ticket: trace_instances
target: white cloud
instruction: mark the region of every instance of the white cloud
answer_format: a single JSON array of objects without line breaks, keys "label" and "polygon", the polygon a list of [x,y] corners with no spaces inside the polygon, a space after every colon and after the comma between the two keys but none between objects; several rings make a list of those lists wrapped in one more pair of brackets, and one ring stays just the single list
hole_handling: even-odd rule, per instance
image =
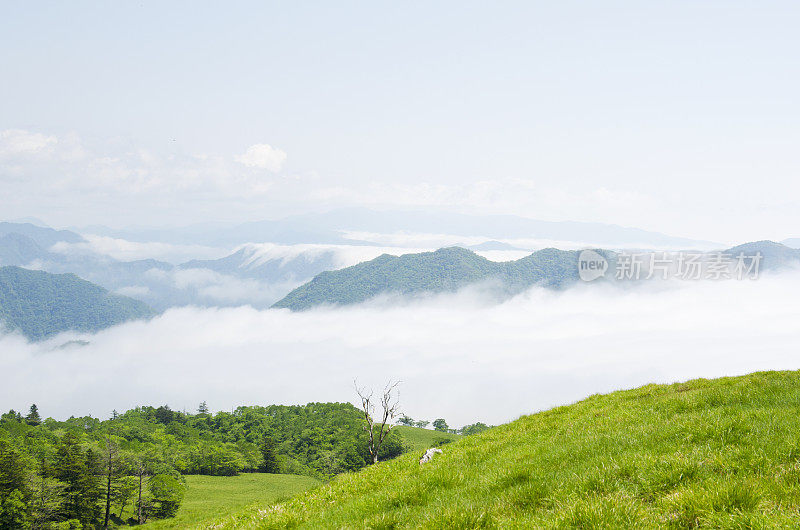
[{"label": "white cloud", "polygon": [[86,242],[74,243],[58,242],[50,250],[54,252],[65,254],[86,252],[103,254],[122,261],[128,261],[144,259],[153,259],[165,261],[172,263],[179,263],[194,259],[214,259],[222,257],[229,253],[229,249],[188,244],[184,245],[158,242],[138,242],[117,238],[87,234],[82,234]]},{"label": "white cloud", "polygon": [[146,286],[125,286],[127,287],[122,287],[115,290],[118,294],[134,298],[138,298],[146,296],[150,294],[150,288]]},{"label": "white cloud", "polygon": [[540,178],[495,178],[448,184],[425,182],[395,182],[375,181],[366,186],[350,187],[334,186],[323,186],[308,191],[316,200],[345,202],[376,207],[419,206],[454,209],[463,208],[472,213],[514,214],[544,220],[598,221],[607,222],[627,221],[633,218],[646,218],[662,203],[655,197],[634,191],[612,190],[599,183],[592,183],[577,189],[567,189],[553,185],[552,179]]},{"label": "white cloud", "polygon": [[51,149],[57,144],[58,140],[55,136],[50,136],[39,133],[34,133],[24,130],[16,129],[0,130],[0,157],[19,155],[34,155],[46,152]]},{"label": "white cloud", "polygon": [[[158,148],[112,139],[83,142],[76,134],[54,135],[45,132],[11,129],[0,132],[0,195],[16,197],[6,208],[9,217],[46,216],[51,224],[139,224],[144,217],[153,222],[186,224],[210,217],[241,221],[349,206],[365,206],[381,209],[407,207],[489,214],[512,214],[544,220],[564,220],[612,223],[687,237],[732,243],[747,240],[796,238],[792,231],[798,220],[797,190],[789,187],[738,187],[728,182],[684,175],[657,190],[645,171],[639,181],[623,183],[604,172],[594,176],[589,167],[580,179],[563,179],[554,174],[496,175],[462,180],[446,179],[435,174],[426,177],[409,175],[373,179],[344,177],[340,167],[335,182],[326,177],[326,168],[303,168],[295,175],[280,173],[288,156],[282,149],[266,144],[251,145],[242,154],[185,152],[171,142]],[[375,167],[375,176],[385,168]],[[55,211],[62,219],[51,219]]]},{"label": "white cloud", "polygon": [[399,255],[434,250],[439,247],[425,247],[421,246],[400,248],[396,246],[346,245],[324,244],[306,244],[282,245],[271,243],[248,243],[236,249],[244,251],[245,260],[242,265],[244,269],[257,267],[271,260],[280,259],[284,264],[291,260],[302,257],[308,261],[312,261],[321,257],[325,254],[331,253],[334,268],[342,268],[373,259],[383,254]]},{"label": "white cloud", "polygon": [[68,334],[42,344],[28,344],[15,335],[0,336],[0,372],[16,374],[0,388],[0,402],[22,411],[35,401],[45,415],[61,417],[88,412],[106,417],[112,409],[123,410],[137,405],[168,403],[175,408],[192,410],[204,399],[218,410],[241,404],[296,403],[352,400],[352,378],[378,387],[391,377],[402,379],[402,408],[414,418],[443,417],[458,426],[478,420],[495,423],[511,420],[520,415],[601,392],[649,383],[740,374],[758,370],[800,368],[796,353],[800,335],[798,325],[800,277],[796,273],[741,282],[697,282],[657,289],[619,290],[585,285],[561,293],[535,289],[502,304],[487,304],[477,288],[402,305],[370,304],[334,310],[324,309],[298,313],[244,307],[225,309],[176,308],[149,322],[134,322],[85,337],[90,345],[59,350],[53,348],[78,335]]},{"label": "white cloud", "polygon": [[343,237],[355,241],[368,241],[388,246],[385,248],[400,247],[419,250],[407,250],[406,252],[422,251],[451,246],[467,247],[491,241],[496,241],[508,244],[521,250],[483,251],[476,251],[476,253],[494,261],[507,261],[521,258],[536,250],[547,248],[557,248],[563,250],[575,250],[590,247],[599,247],[611,249],[632,248],[658,250],[684,250],[691,248],[710,250],[719,246],[709,246],[701,242],[695,244],[685,243],[678,243],[667,245],[634,240],[626,241],[624,245],[609,244],[607,240],[600,239],[594,240],[590,237],[579,241],[575,240],[532,238],[494,238],[483,235],[467,236],[455,234],[437,234],[410,232],[406,231],[387,233],[359,231],[343,231]]},{"label": "white cloud", "polygon": [[[137,205],[146,209],[158,204],[157,210],[173,209],[176,202],[239,200],[261,196],[271,190],[274,183],[260,169],[279,170],[287,154],[264,144],[254,145],[241,157],[188,153],[181,152],[173,146],[166,146],[161,153],[135,146],[131,147],[112,140],[95,142],[86,148],[76,134],[57,136],[22,130],[0,130],[0,193],[17,197],[20,204],[26,199],[40,210],[50,197],[60,210],[64,208],[65,197],[71,197],[79,209],[95,200],[115,204]],[[251,169],[244,168],[235,160],[240,160]]]},{"label": "white cloud", "polygon": [[239,163],[249,167],[264,169],[274,172],[280,171],[287,158],[287,154],[283,151],[266,144],[256,144],[249,147],[244,154],[237,156],[236,159]]},{"label": "white cloud", "polygon": [[150,277],[168,281],[178,289],[193,292],[196,303],[218,306],[252,305],[258,307],[267,307],[281,298],[298,285],[298,282],[283,282],[269,283],[247,278],[239,278],[207,269],[196,269],[177,269],[167,272],[154,269],[148,272]]}]

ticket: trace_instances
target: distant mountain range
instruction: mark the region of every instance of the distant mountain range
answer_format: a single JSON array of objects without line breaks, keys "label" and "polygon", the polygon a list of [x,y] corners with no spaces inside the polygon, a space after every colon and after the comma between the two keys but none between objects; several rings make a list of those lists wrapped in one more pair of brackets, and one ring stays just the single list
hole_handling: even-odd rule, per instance
[{"label": "distant mountain range", "polygon": [[383,243],[374,239],[374,235],[403,233],[408,234],[435,234],[464,237],[481,237],[489,240],[520,239],[581,242],[587,245],[610,247],[714,248],[719,245],[712,242],[670,236],[655,232],[607,224],[569,221],[558,222],[544,221],[509,215],[478,215],[416,211],[376,211],[364,208],[344,208],[323,213],[297,215],[275,220],[258,221],[240,224],[208,224],[169,229],[113,229],[102,226],[87,226],[79,231],[136,241],[156,241],[172,243],[233,247],[250,242],[268,242],[287,245],[307,243],[323,244],[373,245]]},{"label": "distant mountain range", "polygon": [[[178,265],[152,259],[121,261],[74,244],[85,243],[84,238],[77,233],[18,223],[0,223],[0,266],[18,266],[43,270],[54,274],[71,273],[108,289],[129,295],[142,300],[157,310],[186,305],[212,306],[250,304],[256,307],[268,307],[292,289],[323,271],[338,268],[376,255],[374,251],[366,253],[366,257],[353,261],[355,257],[365,253],[360,251],[353,253],[353,247],[330,248],[320,247],[289,248],[272,245],[245,245],[228,256],[215,260],[194,260]],[[233,290],[231,280],[258,281],[247,289],[238,289],[236,296],[229,295]],[[223,289],[211,289],[212,284],[223,284]]]},{"label": "distant mountain range", "polygon": [[800,249],[800,238],[790,238],[783,241],[782,240],[782,244],[791,248],[796,249]]},{"label": "distant mountain range", "polygon": [[192,260],[180,265],[180,269],[207,269],[223,274],[272,282],[285,282],[309,279],[323,271],[340,268],[340,260],[335,249],[322,249],[288,255],[282,255],[278,252],[272,254],[261,245],[247,244],[228,256],[214,260]]},{"label": "distant mountain range", "polygon": [[48,248],[59,242],[73,243],[77,243],[85,241],[83,237],[77,233],[66,230],[57,230],[28,223],[22,223],[0,222],[0,237],[12,234],[22,235],[32,240],[41,247]]},{"label": "distant mountain range", "polygon": [[[303,244],[247,243],[221,259],[192,260],[178,265],[152,259],[122,261],[94,251],[91,243],[78,233],[25,223],[0,223],[0,266],[20,266],[56,274],[71,273],[111,291],[138,299],[159,312],[175,306],[232,306],[248,304],[261,309],[271,306],[304,309],[323,304],[347,304],[361,302],[382,294],[408,294],[451,291],[479,282],[492,282],[499,296],[507,296],[537,284],[560,288],[576,281],[576,251],[544,249],[514,261],[491,261],[470,250],[499,259],[521,256],[522,247],[491,238],[467,248],[451,247],[424,253],[404,247],[379,247],[362,241],[359,245],[338,235],[335,239],[349,244]],[[524,230],[540,228],[553,236],[578,239],[626,234],[629,240],[648,233],[651,242],[660,240],[651,233],[601,224],[592,232],[585,223],[545,223],[506,216],[459,216],[452,214],[423,215],[356,209],[290,218],[280,221],[243,225],[241,238],[248,239],[263,234],[275,236],[313,232],[313,227],[350,227],[367,226],[388,231],[401,227],[456,232],[460,230],[479,230],[480,222],[486,222],[485,233],[502,233],[506,235],[534,235]],[[733,248],[730,252],[758,247],[767,258],[764,265],[795,263],[798,251],[777,243],[759,242]],[[695,241],[662,237],[671,244]],[[615,252],[603,251],[612,260]]]},{"label": "distant mountain range", "polygon": [[[519,293],[534,285],[552,288],[562,288],[578,282],[578,251],[566,251],[555,249],[543,249],[518,260],[506,262],[490,261],[465,248],[453,247],[430,252],[397,256],[383,255],[370,261],[334,271],[323,272],[307,283],[295,289],[272,307],[303,310],[322,305],[346,305],[360,303],[380,295],[390,294],[411,295],[426,293],[452,292],[467,286],[488,281],[497,282],[500,294],[507,296]],[[760,252],[762,256],[760,270],[773,270],[789,265],[800,265],[800,251],[769,241],[762,241],[737,246],[722,252],[735,257],[742,253],[748,256]],[[607,250],[596,250],[609,261],[609,270],[614,270],[618,254]]]},{"label": "distant mountain range", "polygon": [[8,329],[18,331],[31,340],[41,340],[65,331],[93,332],[131,320],[151,317],[156,313],[142,302],[126,297],[110,293],[105,289],[79,278],[73,274],[58,275],[11,266],[0,268],[0,321]]},{"label": "distant mountain range", "polygon": [[476,251],[519,251],[524,249],[512,245],[501,241],[491,240],[478,244],[469,246],[468,249]]}]

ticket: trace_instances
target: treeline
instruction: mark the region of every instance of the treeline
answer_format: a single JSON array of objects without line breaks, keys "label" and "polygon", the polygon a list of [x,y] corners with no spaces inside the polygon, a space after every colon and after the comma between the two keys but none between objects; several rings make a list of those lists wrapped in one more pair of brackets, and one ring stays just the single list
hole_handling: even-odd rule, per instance
[{"label": "treeline", "polygon": [[[195,414],[171,410],[168,406],[136,408],[104,420],[88,417],[72,417],[65,421],[41,420],[35,404],[26,416],[12,410],[0,417],[0,528],[75,528],[104,525],[106,518],[120,524],[126,508],[133,513],[130,523],[143,522],[149,518],[170,517],[178,509],[183,493],[182,474],[235,475],[241,472],[289,473],[325,477],[362,468],[371,462],[360,411],[350,404],[334,403],[312,403],[304,406],[240,407],[233,411],[211,414],[204,403]],[[393,458],[405,450],[400,435],[392,434],[382,447],[381,459]]]},{"label": "treeline", "polygon": [[[0,437],[0,529],[57,529],[108,528],[126,524],[141,524],[150,519],[173,517],[177,511],[183,498],[184,484],[179,474],[168,465],[149,453],[136,453],[121,449],[124,440],[109,434],[101,440],[88,440],[70,429],[59,436],[37,427],[25,433],[23,437]],[[127,521],[122,518],[127,506],[131,514]]]},{"label": "treeline", "polygon": [[[231,412],[210,413],[204,402],[195,414],[171,410],[168,406],[152,407],[138,407],[121,414],[113,412],[110,419],[102,420],[90,417],[72,417],[66,421],[46,420],[28,420],[14,410],[0,417],[0,436],[23,437],[38,429],[59,436],[68,430],[79,434],[88,440],[99,441],[109,434],[123,439],[126,449],[137,453],[149,451],[155,452],[161,460],[180,473],[229,476],[242,472],[266,471],[316,476],[322,478],[362,468],[370,462],[361,412],[349,403],[312,403],[300,406],[285,406],[281,405],[240,407]],[[393,434],[385,444],[382,460],[403,453],[402,437]],[[265,464],[265,446],[273,447],[266,458],[277,462],[268,470]]]},{"label": "treeline", "polygon": [[[229,476],[244,472],[303,474],[323,478],[362,468],[371,463],[362,413],[349,403],[312,403],[302,406],[251,406],[212,414],[203,402],[196,413],[176,411],[165,405],[158,407],[143,406],[121,413],[113,412],[109,419],[102,420],[87,416],[58,421],[50,418],[42,420],[35,404],[26,415],[12,410],[0,417],[0,528],[66,529],[140,523],[155,518],[172,517],[179,507],[184,493],[183,475],[194,474]],[[400,434],[394,430],[381,447],[379,458],[385,460],[399,455],[408,448]],[[480,422],[455,430],[448,427],[444,418],[433,421],[435,430],[473,435],[490,427]],[[404,416],[397,423],[425,427],[429,423]]]},{"label": "treeline", "polygon": [[416,420],[406,415],[402,415],[397,421],[398,424],[420,428],[427,428],[430,424],[437,431],[468,436],[480,433],[492,427],[480,422],[464,426],[459,429],[450,428],[445,419],[441,418],[436,419],[432,422],[425,420]]}]

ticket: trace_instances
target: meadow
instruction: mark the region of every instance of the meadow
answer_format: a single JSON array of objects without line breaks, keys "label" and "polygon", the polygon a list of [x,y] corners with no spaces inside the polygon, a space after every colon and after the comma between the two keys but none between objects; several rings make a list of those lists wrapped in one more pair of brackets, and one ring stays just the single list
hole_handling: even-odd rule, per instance
[{"label": "meadow", "polygon": [[[232,477],[224,477],[193,475],[186,476],[186,493],[182,504],[175,518],[158,520],[147,523],[146,527],[154,530],[172,528],[184,528],[202,526],[217,518],[233,514],[252,506],[255,510],[266,504],[272,504],[285,501],[297,494],[321,484],[319,480],[306,476],[257,473],[245,473]],[[411,451],[417,451],[440,445],[445,439],[449,442],[459,439],[459,435],[414,427],[397,426],[396,429]],[[125,510],[125,517],[134,516],[132,507]]]},{"label": "meadow", "polygon": [[577,403],[541,412],[447,445],[432,462],[420,467],[416,451],[357,472],[343,474],[328,483],[278,505],[262,502],[215,521],[214,528],[632,528],[800,528],[800,372],[763,372],[745,376],[710,380],[701,379],[670,385],[654,385],[590,397]]},{"label": "meadow", "polygon": [[[187,487],[184,500],[175,518],[158,520],[147,523],[144,527],[148,529],[185,528],[202,526],[205,521],[237,512],[257,502],[259,505],[279,502],[320,484],[319,480],[307,476],[255,473],[247,473],[232,477],[190,475],[185,477]],[[127,516],[133,516],[131,507]]]}]

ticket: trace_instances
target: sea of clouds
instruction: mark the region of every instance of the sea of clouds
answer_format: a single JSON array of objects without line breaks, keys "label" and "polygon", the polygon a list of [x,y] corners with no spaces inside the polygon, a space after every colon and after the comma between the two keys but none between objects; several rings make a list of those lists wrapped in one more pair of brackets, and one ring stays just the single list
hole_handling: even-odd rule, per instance
[{"label": "sea of clouds", "polygon": [[304,403],[314,401],[354,401],[353,381],[378,388],[391,379],[400,380],[403,411],[415,418],[444,418],[454,427],[478,421],[495,424],[596,393],[651,383],[741,374],[759,370],[800,368],[800,297],[800,272],[791,272],[748,281],[669,282],[635,288],[583,284],[563,292],[534,288],[501,304],[487,299],[480,285],[457,293],[401,302],[395,299],[380,299],[363,305],[293,313],[286,310],[257,310],[250,307],[172,309],[149,322],[132,322],[91,335],[65,334],[42,343],[30,343],[14,333],[0,336],[0,373],[6,374],[0,393],[2,408],[24,410],[34,401],[45,415],[58,418],[86,414],[102,417],[142,404],[169,404],[173,409],[192,411],[205,399],[214,410],[228,410],[241,404]]}]

